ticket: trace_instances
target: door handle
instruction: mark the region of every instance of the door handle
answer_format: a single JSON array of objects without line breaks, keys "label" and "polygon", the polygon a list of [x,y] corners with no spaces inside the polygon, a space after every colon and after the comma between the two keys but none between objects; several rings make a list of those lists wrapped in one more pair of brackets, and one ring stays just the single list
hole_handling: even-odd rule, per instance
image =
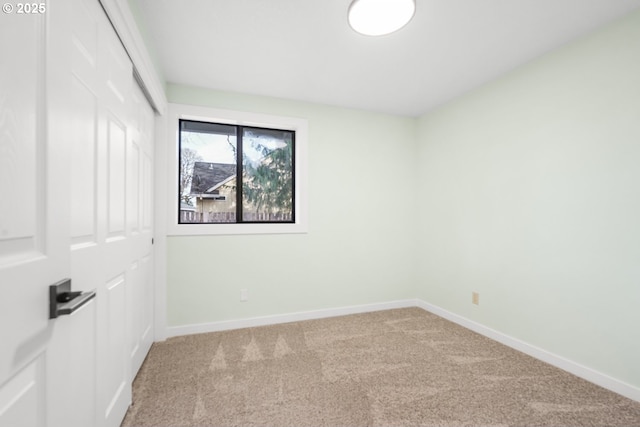
[{"label": "door handle", "polygon": [[95,291],[84,292],[76,291],[71,291],[71,279],[64,279],[49,287],[50,293],[49,302],[50,300],[49,309],[50,309],[49,318],[52,319],[56,318],[62,315],[68,315],[74,312],[84,305],[96,296]]}]

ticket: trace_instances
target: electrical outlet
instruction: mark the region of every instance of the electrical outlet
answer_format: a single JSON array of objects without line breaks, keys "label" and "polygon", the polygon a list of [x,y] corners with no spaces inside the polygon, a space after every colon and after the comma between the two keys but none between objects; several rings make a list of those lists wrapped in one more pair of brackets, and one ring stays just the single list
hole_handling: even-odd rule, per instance
[{"label": "electrical outlet", "polygon": [[479,305],[479,293],[477,292],[472,292],[472,303],[476,305]]},{"label": "electrical outlet", "polygon": [[249,297],[248,289],[244,288],[240,290],[240,300],[241,302],[245,302],[248,301]]}]

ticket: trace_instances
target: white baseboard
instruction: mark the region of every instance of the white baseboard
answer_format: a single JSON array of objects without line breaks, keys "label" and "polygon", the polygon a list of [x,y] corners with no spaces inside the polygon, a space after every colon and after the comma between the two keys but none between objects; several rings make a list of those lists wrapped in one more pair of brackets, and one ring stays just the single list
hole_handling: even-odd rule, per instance
[{"label": "white baseboard", "polygon": [[507,335],[434,305],[428,303],[422,300],[416,299],[416,306],[453,322],[514,349],[566,371],[609,390],[633,400],[640,402],[640,388],[635,387],[587,367]]},{"label": "white baseboard", "polygon": [[167,327],[166,338],[178,336],[238,329],[292,322],[332,317],[400,308],[414,307],[417,305],[414,299],[389,302],[351,306],[329,309],[325,309],[302,312],[297,312],[279,315],[274,315],[244,319],[233,320],[171,327]]},{"label": "white baseboard", "polygon": [[466,318],[419,299],[409,299],[383,303],[379,303],[309,311],[234,320],[172,327],[166,329],[166,338],[194,334],[229,330],[332,317],[400,308],[418,307],[526,354],[577,376],[630,399],[640,402],[640,389],[587,367],[512,337]]}]

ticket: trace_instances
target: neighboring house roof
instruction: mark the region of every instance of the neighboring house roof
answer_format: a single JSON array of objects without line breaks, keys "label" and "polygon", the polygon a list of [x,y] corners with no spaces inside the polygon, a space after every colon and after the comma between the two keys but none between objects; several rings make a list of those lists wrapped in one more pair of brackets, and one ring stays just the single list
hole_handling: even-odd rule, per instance
[{"label": "neighboring house roof", "polygon": [[199,194],[212,193],[219,187],[235,178],[236,172],[236,165],[234,164],[213,163],[205,162],[195,162],[193,171],[193,175],[190,194],[195,195]]}]

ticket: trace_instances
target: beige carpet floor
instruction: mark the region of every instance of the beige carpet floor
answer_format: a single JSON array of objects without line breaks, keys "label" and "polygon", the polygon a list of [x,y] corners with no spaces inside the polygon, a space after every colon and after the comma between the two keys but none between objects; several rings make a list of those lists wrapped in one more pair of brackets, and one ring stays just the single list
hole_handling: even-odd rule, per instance
[{"label": "beige carpet floor", "polygon": [[507,347],[418,308],[409,308],[230,331],[178,337],[154,344],[134,383],[132,404],[122,427],[240,426],[640,426],[640,403],[630,400]]}]

